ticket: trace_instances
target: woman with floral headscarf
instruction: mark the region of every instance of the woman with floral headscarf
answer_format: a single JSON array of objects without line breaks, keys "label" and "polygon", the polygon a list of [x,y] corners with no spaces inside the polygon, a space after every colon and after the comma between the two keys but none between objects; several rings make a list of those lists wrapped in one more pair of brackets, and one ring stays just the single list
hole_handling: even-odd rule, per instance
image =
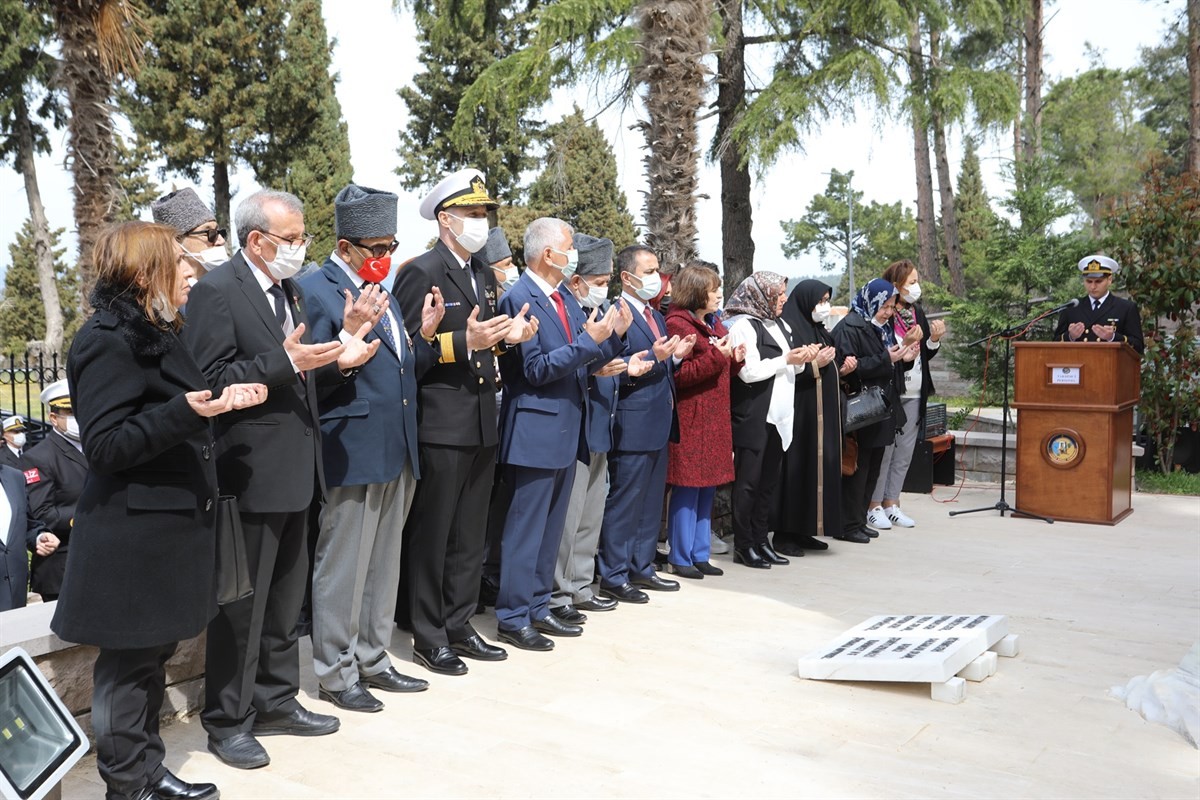
[{"label": "woman with floral headscarf", "polygon": [[857,368],[844,379],[851,393],[855,393],[873,385],[881,387],[891,404],[892,417],[852,433],[858,445],[857,470],[842,478],[842,531],[833,538],[864,544],[879,533],[866,525],[869,496],[878,478],[883,452],[894,440],[896,431],[905,424],[904,412],[899,399],[902,371],[910,368],[917,349],[897,343],[891,322],[898,293],[893,284],[877,277],[862,287],[852,302],[852,310],[834,330],[834,342],[839,354],[852,355],[857,358]]},{"label": "woman with floral headscarf", "polygon": [[742,281],[725,305],[729,331],[728,344],[734,348],[745,346],[744,365],[730,386],[734,453],[734,477],[732,500],[735,562],[759,569],[790,563],[773,550],[767,535],[770,500],[778,479],[783,452],[790,446],[793,430],[795,372],[818,355],[819,346],[790,347],[790,333],[780,317],[786,298],[787,281],[782,275],[760,271]]}]

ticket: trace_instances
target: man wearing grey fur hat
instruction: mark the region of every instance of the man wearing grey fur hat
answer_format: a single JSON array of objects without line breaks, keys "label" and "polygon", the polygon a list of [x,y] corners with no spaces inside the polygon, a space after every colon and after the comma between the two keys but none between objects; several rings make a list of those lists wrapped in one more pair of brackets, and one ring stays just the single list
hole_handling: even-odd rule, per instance
[{"label": "man wearing grey fur hat", "polygon": [[519,272],[513,261],[513,255],[504,230],[500,226],[489,229],[488,237],[481,254],[484,260],[492,269],[497,285],[498,294],[512,287],[519,278]]},{"label": "man wearing grey fur hat", "polygon": [[192,261],[201,268],[200,275],[229,260],[225,237],[227,233],[225,229],[219,228],[214,215],[191,187],[167,193],[152,203],[151,210],[154,222],[174,228],[177,232],[177,239]]},{"label": "man wearing grey fur hat", "polygon": [[417,379],[438,360],[431,343],[445,309],[437,286],[427,294],[421,311],[420,338],[410,339],[400,309],[378,285],[389,275],[397,225],[397,195],[350,183],[335,198],[336,249],[319,270],[301,279],[313,335],[321,340],[347,338],[367,321],[374,326],[365,339],[382,341],[377,355],[319,401],[327,501],[321,512],[312,583],[313,656],[320,697],[347,711],[376,712],[384,706],[370,691],[413,692],[426,689],[429,682],[401,674],[392,665],[386,649],[391,640],[400,568],[402,533],[420,473],[417,452]]}]

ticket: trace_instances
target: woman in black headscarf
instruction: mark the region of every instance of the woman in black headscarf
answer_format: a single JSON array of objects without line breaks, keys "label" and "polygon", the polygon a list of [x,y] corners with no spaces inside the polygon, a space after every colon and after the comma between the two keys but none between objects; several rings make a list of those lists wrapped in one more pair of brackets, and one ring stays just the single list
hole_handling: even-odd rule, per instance
[{"label": "woman in black headscarf", "polygon": [[793,443],[784,455],[782,474],[775,497],[774,548],[782,555],[803,556],[804,549],[823,550],[829,546],[815,537],[841,533],[841,452],[842,440],[838,376],[854,371],[856,360],[836,352],[832,336],[824,324],[830,313],[831,287],[817,280],[804,280],[795,287],[784,307],[782,318],[791,329],[791,345],[796,348],[814,344],[822,347],[816,359],[796,374]]}]

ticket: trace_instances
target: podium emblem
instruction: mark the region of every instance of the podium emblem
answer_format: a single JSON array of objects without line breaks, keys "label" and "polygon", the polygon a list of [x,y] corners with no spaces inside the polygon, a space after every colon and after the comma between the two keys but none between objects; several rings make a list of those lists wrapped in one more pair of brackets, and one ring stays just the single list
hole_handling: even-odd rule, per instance
[{"label": "podium emblem", "polygon": [[1045,447],[1045,456],[1050,463],[1056,466],[1063,467],[1070,465],[1077,461],[1083,452],[1076,434],[1063,431],[1052,433],[1048,438]]}]

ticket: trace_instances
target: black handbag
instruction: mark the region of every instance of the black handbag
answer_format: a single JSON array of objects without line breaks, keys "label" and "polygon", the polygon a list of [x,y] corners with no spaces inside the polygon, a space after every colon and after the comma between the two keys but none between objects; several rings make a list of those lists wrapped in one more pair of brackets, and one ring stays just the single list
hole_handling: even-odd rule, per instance
[{"label": "black handbag", "polygon": [[224,605],[247,598],[253,594],[243,530],[241,524],[236,496],[220,496],[218,502],[216,528],[216,589],[218,605]]},{"label": "black handbag", "polygon": [[881,387],[876,385],[868,385],[856,393],[845,397],[843,412],[843,431],[849,433],[892,418],[891,403]]}]

